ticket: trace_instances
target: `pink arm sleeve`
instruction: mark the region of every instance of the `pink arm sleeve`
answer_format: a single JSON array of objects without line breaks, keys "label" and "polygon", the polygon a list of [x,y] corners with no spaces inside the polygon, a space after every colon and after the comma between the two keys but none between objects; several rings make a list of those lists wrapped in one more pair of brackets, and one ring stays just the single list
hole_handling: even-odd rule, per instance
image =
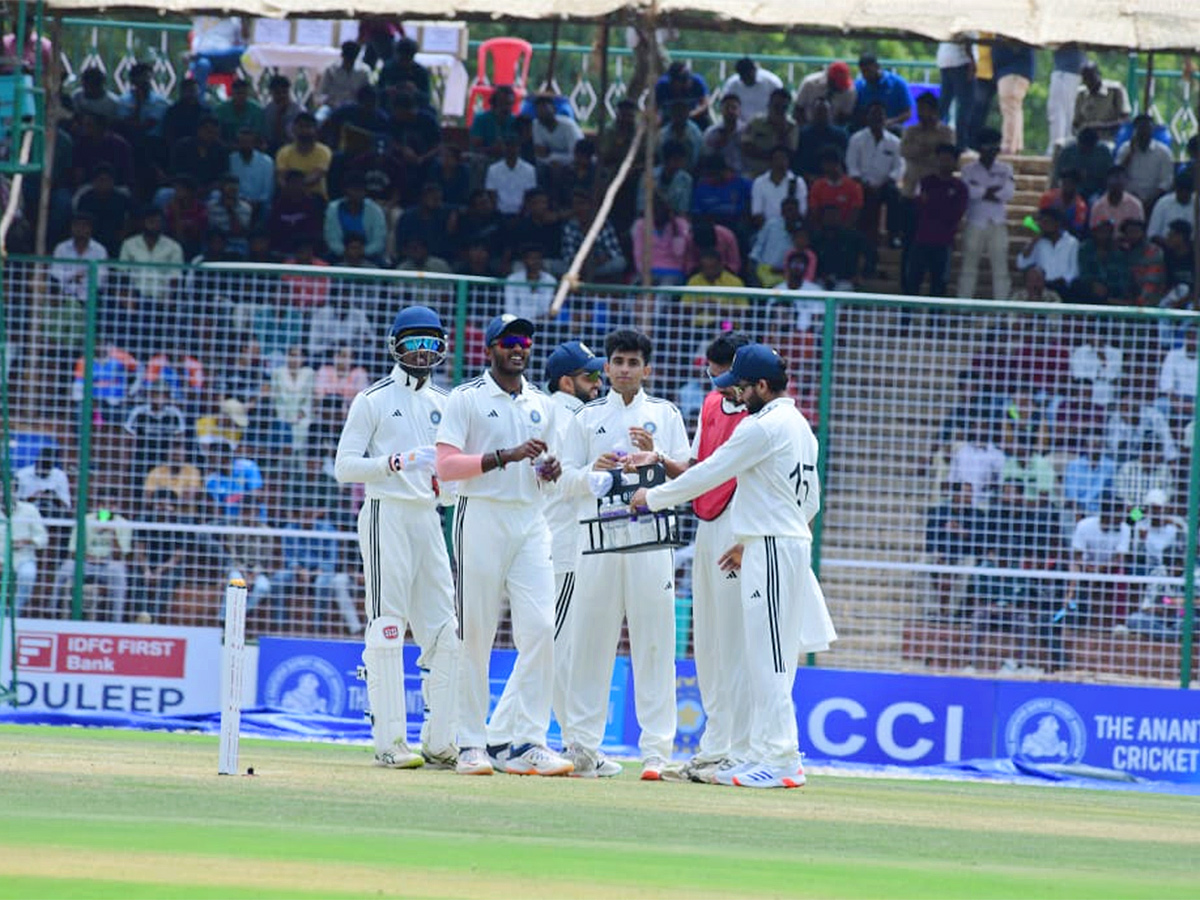
[{"label": "pink arm sleeve", "polygon": [[448,444],[440,443],[437,446],[437,473],[440,480],[447,481],[460,481],[476,477],[483,474],[482,461],[482,455],[469,455]]}]

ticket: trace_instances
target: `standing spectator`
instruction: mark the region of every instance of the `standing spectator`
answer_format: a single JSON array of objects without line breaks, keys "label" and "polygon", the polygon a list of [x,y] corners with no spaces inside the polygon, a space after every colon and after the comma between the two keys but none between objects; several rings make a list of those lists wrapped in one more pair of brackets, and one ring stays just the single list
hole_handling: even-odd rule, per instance
[{"label": "standing spectator", "polygon": [[297,453],[304,449],[312,419],[315,373],[307,364],[303,345],[295,344],[288,349],[285,365],[277,367],[271,374],[270,394],[274,413],[277,442]]},{"label": "standing spectator", "polygon": [[756,178],[769,168],[775,147],[785,147],[789,157],[799,147],[799,127],[789,116],[787,110],[791,97],[785,89],[772,92],[766,113],[751,120],[745,127],[742,134],[742,154],[746,167],[746,175],[752,179]]},{"label": "standing spectator", "polygon": [[1073,298],[1085,303],[1110,303],[1114,305],[1129,303],[1134,291],[1128,254],[1120,247],[1115,238],[1115,230],[1111,221],[1107,219],[1094,224],[1090,237],[1080,246],[1078,256],[1078,280]]},{"label": "standing spectator", "polygon": [[316,140],[317,127],[315,118],[307,112],[301,112],[295,117],[292,127],[294,140],[279,148],[275,156],[276,173],[281,185],[284,175],[292,171],[300,171],[304,177],[304,185],[308,193],[323,200],[328,198],[326,177],[332,160],[332,150]]},{"label": "standing spectator", "polygon": [[1065,298],[1073,291],[1073,284],[1078,276],[1078,264],[1079,242],[1063,228],[1062,214],[1052,208],[1043,208],[1036,215],[1039,232],[1031,237],[1024,248],[1018,255],[1016,262],[1017,268],[1022,270],[1035,266],[1043,271],[1046,285]]},{"label": "standing spectator", "polygon": [[323,227],[322,205],[319,198],[306,190],[306,180],[303,172],[296,170],[284,172],[279,196],[271,206],[266,225],[271,251],[281,256],[294,252],[303,243],[315,244],[321,239]]},{"label": "standing spectator", "polygon": [[740,174],[744,167],[741,145],[744,127],[741,115],[741,101],[736,95],[726,94],[720,101],[721,120],[710,126],[703,134],[703,151],[705,155],[720,155],[730,170]]},{"label": "standing spectator", "polygon": [[774,90],[783,88],[783,84],[779,77],[767,70],[761,68],[750,57],[746,56],[738,60],[735,66],[735,74],[726,80],[723,86],[723,97],[736,97],[740,102],[740,120],[743,125],[767,111],[769,97]]},{"label": "standing spectator", "polygon": [[1078,137],[1069,139],[1063,144],[1055,159],[1051,182],[1053,186],[1059,186],[1063,175],[1069,171],[1077,171],[1080,193],[1090,203],[1104,191],[1108,174],[1113,164],[1112,150],[1109,146],[1100,142],[1097,132],[1089,127],[1079,131]]},{"label": "standing spectator", "polygon": [[[49,535],[38,508],[34,504],[21,500],[14,500],[11,524],[2,504],[0,504],[0,546],[5,546],[11,539],[13,568],[10,578],[15,582],[15,613],[20,617],[32,594],[38,577],[37,553],[49,546]],[[3,574],[4,556],[0,553],[0,574]]]},{"label": "standing spectator", "polygon": [[1168,147],[1153,137],[1154,121],[1148,114],[1141,114],[1133,119],[1133,133],[1131,139],[1117,151],[1116,163],[1126,168],[1129,192],[1138,197],[1146,209],[1151,209],[1159,197],[1171,189],[1174,181],[1174,160]]},{"label": "standing spectator", "polygon": [[428,69],[416,62],[415,57],[419,49],[417,42],[408,37],[402,37],[395,43],[392,58],[386,62],[381,70],[379,78],[379,87],[383,91],[385,105],[392,106],[399,97],[407,94],[413,97],[419,107],[426,109],[431,108],[431,83]]},{"label": "standing spectator", "polygon": [[953,143],[945,143],[936,148],[937,171],[919,181],[915,200],[917,211],[917,222],[910,254],[905,293],[912,295],[918,294],[926,274],[931,278],[931,296],[945,296],[950,256],[958,226],[967,208],[968,189],[954,173],[958,156],[957,149]]},{"label": "standing spectator", "polygon": [[980,257],[987,252],[993,284],[991,299],[1006,300],[1011,292],[1008,258],[1007,205],[1016,191],[1012,166],[997,159],[1000,148],[1000,135],[993,129],[982,129],[978,135],[979,159],[963,167],[962,178],[969,196],[963,240],[962,266],[957,291],[958,297],[971,298],[975,297]]},{"label": "standing spectator", "polygon": [[998,41],[993,47],[993,63],[1002,121],[1001,152],[1013,155],[1020,154],[1024,149],[1024,118],[1023,103],[1035,74],[1035,57],[1033,47],[1012,41]]},{"label": "standing spectator", "polygon": [[901,77],[893,72],[883,70],[874,54],[865,53],[860,56],[858,63],[861,76],[855,80],[854,87],[856,93],[855,118],[858,123],[864,122],[866,110],[870,103],[877,101],[883,104],[886,115],[885,125],[890,128],[900,128],[909,118],[913,109],[908,83]]},{"label": "standing spectator", "polygon": [[[811,230],[811,245],[820,262],[820,281],[828,289],[838,291],[851,291],[856,289],[859,283],[860,261],[863,255],[863,240],[861,234],[847,225],[839,208],[833,204],[826,204],[810,217],[813,223]],[[798,232],[793,232],[793,247],[796,243]],[[846,180],[850,184],[857,184]]]},{"label": "standing spectator", "polygon": [[[693,336],[719,325],[724,329],[740,319],[744,315],[749,304],[744,297],[722,294],[706,294],[699,292],[681,297],[681,304],[687,313],[686,322],[693,330]],[[687,286],[702,289],[708,287],[735,288],[745,287],[742,279],[724,267],[719,253],[714,246],[699,252],[699,269],[687,279]]]},{"label": "standing spectator", "polygon": [[1069,169],[1062,172],[1058,187],[1050,189],[1043,193],[1039,200],[1039,209],[1052,209],[1059,213],[1067,230],[1080,240],[1087,234],[1089,213],[1088,204],[1079,190],[1080,176],[1079,170]]},{"label": "standing spectator", "polygon": [[848,143],[846,161],[848,174],[859,182],[863,189],[863,206],[859,226],[866,239],[866,275],[873,276],[876,271],[881,207],[886,209],[886,230],[892,245],[898,243],[902,229],[901,219],[899,183],[904,170],[900,139],[884,127],[885,113],[882,103],[874,102],[868,108],[866,114],[867,126],[852,135]]},{"label": "standing spectator", "polygon": [[505,142],[508,138],[517,136],[516,122],[513,113],[515,95],[512,86],[501,85],[496,87],[490,99],[490,108],[476,114],[469,129],[469,139],[471,151],[494,161],[503,155]]},{"label": "standing spectator", "polygon": [[274,195],[276,179],[273,159],[256,148],[257,136],[250,126],[244,125],[238,128],[235,148],[229,155],[228,171],[231,176],[237,179],[239,197],[251,204],[255,221],[261,222]]},{"label": "standing spectator", "polygon": [[712,123],[708,111],[710,99],[708,86],[704,78],[692,71],[686,62],[676,61],[670,64],[666,71],[654,86],[658,108],[663,111],[671,101],[684,99],[688,104],[691,116],[702,129]]},{"label": "standing spectator", "polygon": [[103,246],[110,257],[118,254],[125,234],[126,225],[133,208],[131,196],[127,188],[116,186],[112,166],[104,162],[94,169],[93,180],[75,196],[75,213],[91,217],[93,236]]},{"label": "standing spectator", "polygon": [[973,114],[974,94],[975,64],[970,40],[939,42],[937,49],[936,62],[940,73],[941,89],[939,97],[939,119],[946,124],[950,124],[952,108],[955,132],[958,138],[957,145],[960,153],[967,149],[969,132]]},{"label": "standing spectator", "polygon": [[[88,261],[100,261],[108,259],[108,254],[103,245],[92,238],[93,218],[86,213],[75,212],[71,221],[71,236],[54,247],[53,258],[59,261],[50,267],[49,276],[63,296],[82,302],[87,301],[89,270]],[[106,275],[105,268],[97,268],[98,286],[103,285]]]},{"label": "standing spectator", "polygon": [[812,220],[819,222],[824,219],[826,207],[836,212],[835,221],[840,228],[850,228],[858,221],[863,205],[863,191],[858,182],[846,176],[841,155],[835,147],[824,147],[820,157],[821,176],[814,181],[809,194],[809,207]]},{"label": "standing spectator", "polygon": [[503,158],[488,167],[484,186],[492,195],[496,210],[503,216],[517,216],[521,211],[526,193],[537,187],[537,172],[534,166],[519,157],[520,146],[519,139],[513,137],[505,140]]},{"label": "standing spectator", "polygon": [[350,172],[344,182],[345,196],[329,204],[324,217],[324,238],[325,244],[333,258],[339,258],[345,253],[345,237],[349,234],[362,234],[365,239],[365,253],[370,259],[382,261],[386,247],[387,225],[383,209],[367,196],[366,182],[361,173]]},{"label": "standing spectator", "polygon": [[1089,227],[1094,228],[1098,222],[1106,220],[1111,221],[1116,229],[1120,229],[1127,219],[1145,220],[1144,208],[1140,200],[1126,190],[1127,178],[1125,167],[1119,165],[1115,165],[1110,168],[1107,176],[1105,193],[1093,203],[1089,217]]},{"label": "standing spectator", "polygon": [[857,104],[857,94],[849,65],[841,60],[830,63],[826,69],[813,72],[801,81],[795,100],[793,115],[798,124],[803,125],[811,121],[813,106],[821,98],[829,104],[831,121],[836,125],[843,127],[849,126],[854,116]]},{"label": "standing spectator", "polygon": [[1047,100],[1047,113],[1049,128],[1049,141],[1046,153],[1052,156],[1058,146],[1072,135],[1072,124],[1076,98],[1081,82],[1081,70],[1086,61],[1086,52],[1076,43],[1066,43],[1053,50],[1053,64]]},{"label": "standing spectator", "polygon": [[370,86],[370,71],[366,65],[358,61],[361,46],[355,41],[343,41],[340,49],[341,57],[339,62],[330,65],[321,74],[316,95],[316,101],[319,107],[318,117],[324,119],[332,112],[340,107],[353,102],[361,88]]},{"label": "standing spectator", "polygon": [[830,112],[828,103],[823,100],[817,100],[813,107],[812,117],[809,124],[802,128],[799,134],[799,146],[794,155],[793,168],[811,181],[815,177],[821,173],[821,159],[826,149],[834,149],[840,158],[844,158],[848,141],[846,131],[830,123]]},{"label": "standing spectator", "polygon": [[1181,173],[1173,178],[1173,193],[1165,194],[1156,201],[1150,216],[1147,233],[1150,238],[1156,240],[1165,239],[1169,226],[1176,221],[1184,221],[1195,230],[1195,215],[1193,201],[1193,182],[1189,174]]},{"label": "standing spectator", "polygon": [[1126,89],[1120,82],[1102,79],[1099,67],[1095,61],[1089,60],[1081,66],[1080,73],[1084,88],[1076,92],[1072,128],[1077,135],[1085,128],[1094,129],[1099,140],[1113,142],[1121,126],[1128,122],[1131,114],[1131,107]]},{"label": "standing spectator", "polygon": [[[691,227],[686,217],[674,215],[664,197],[660,195],[655,198],[653,206],[653,224],[649,254],[652,283],[658,285],[683,285],[685,278],[685,268],[691,237]],[[632,227],[633,262],[635,271],[640,275],[646,262],[645,246],[646,230],[643,218],[637,218]]]},{"label": "standing spectator", "polygon": [[262,136],[266,152],[273,155],[291,139],[293,134],[292,128],[297,117],[303,112],[303,108],[291,97],[291,81],[284,75],[273,75],[268,82],[268,91],[270,99],[262,110]]},{"label": "standing spectator", "polygon": [[[132,535],[126,518],[108,508],[108,504],[102,501],[95,510],[86,514],[84,528],[84,574],[85,582],[104,586],[111,611],[111,621],[123,623],[127,592],[128,575],[124,558],[130,555],[132,548]],[[67,610],[69,603],[68,590],[74,581],[76,566],[74,558],[79,544],[78,528],[73,528],[68,543],[68,558],[58,567],[53,589],[57,610]],[[97,619],[98,608],[87,603],[89,593],[85,591],[84,619]]]},{"label": "standing spectator", "polygon": [[997,84],[993,49],[996,35],[991,32],[979,32],[974,48],[976,65],[972,119],[966,126],[968,131],[966,139],[968,146],[974,146],[975,136],[988,122],[997,91]]},{"label": "standing spectator", "polygon": [[[157,208],[147,207],[142,215],[142,227],[140,232],[126,239],[121,246],[119,256],[120,262],[155,263],[180,268],[183,263],[183,250],[179,243],[163,234],[163,215]],[[164,301],[179,276],[178,270],[171,268],[137,267],[130,272],[133,284],[143,299],[155,304]]]},{"label": "standing spectator", "polygon": [[806,215],[808,208],[808,189],[804,179],[789,169],[791,153],[785,145],[779,145],[770,153],[768,170],[754,179],[751,188],[751,219],[754,229],[761,229],[766,222],[781,215],[781,205],[786,198],[794,198],[798,204],[800,216]]},{"label": "standing spectator", "polygon": [[256,139],[254,146],[257,146],[257,138],[265,134],[266,124],[263,108],[250,97],[250,84],[244,79],[239,78],[233,82],[229,100],[216,106],[213,113],[220,126],[222,140],[227,144],[234,144],[241,129],[250,129]]},{"label": "standing spectator", "polygon": [[900,191],[902,199],[903,219],[903,252],[901,258],[902,274],[908,267],[908,260],[917,222],[917,207],[916,196],[919,183],[938,169],[937,151],[940,146],[954,143],[955,137],[953,130],[939,121],[937,113],[937,99],[928,91],[917,98],[917,122],[904,129],[900,143],[900,152],[905,164]]}]

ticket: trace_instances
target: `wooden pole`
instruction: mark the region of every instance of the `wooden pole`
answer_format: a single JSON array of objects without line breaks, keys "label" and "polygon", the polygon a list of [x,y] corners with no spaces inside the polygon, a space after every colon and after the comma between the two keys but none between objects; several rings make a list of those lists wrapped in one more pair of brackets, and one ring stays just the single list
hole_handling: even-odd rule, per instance
[{"label": "wooden pole", "polygon": [[1146,77],[1143,86],[1143,94],[1141,112],[1144,114],[1149,114],[1153,93],[1153,87],[1155,55],[1154,51],[1149,51],[1147,57],[1147,66]]},{"label": "wooden pole", "polygon": [[41,170],[35,240],[35,255],[47,256],[47,238],[51,195],[53,186],[53,162],[57,140],[57,126],[59,103],[59,84],[61,68],[61,16],[56,16],[51,26],[51,55],[49,68],[43,73],[44,102],[43,123],[44,128],[43,163]]},{"label": "wooden pole", "polygon": [[609,20],[606,15],[601,25],[600,39],[599,88],[599,103],[597,115],[597,134],[599,135],[603,133],[607,124],[607,97],[609,86],[608,77],[609,33]]},{"label": "wooden pole", "polygon": [[[638,49],[647,55],[647,90],[643,116],[645,127],[643,189],[644,201],[642,215],[643,245],[640,263],[642,287],[649,289],[652,285],[652,268],[654,229],[654,161],[658,132],[658,111],[656,97],[656,85],[660,74],[657,42],[658,8],[657,0],[652,0],[651,5],[642,19],[639,37]],[[648,289],[639,299],[637,319],[642,330],[648,330],[651,322],[654,298]]]},{"label": "wooden pole", "polygon": [[552,23],[551,45],[545,78],[542,86],[542,90],[558,92],[555,77],[561,21],[556,17]]}]

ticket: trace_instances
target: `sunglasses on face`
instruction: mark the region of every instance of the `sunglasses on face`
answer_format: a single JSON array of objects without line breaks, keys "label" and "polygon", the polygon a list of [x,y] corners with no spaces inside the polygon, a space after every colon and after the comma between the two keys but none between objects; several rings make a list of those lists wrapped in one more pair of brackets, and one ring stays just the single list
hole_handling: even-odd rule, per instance
[{"label": "sunglasses on face", "polygon": [[599,371],[594,371],[590,372],[586,371],[580,371],[576,373],[576,377],[581,377],[590,382],[597,383],[601,381],[602,377],[602,373]]},{"label": "sunglasses on face", "polygon": [[442,339],[434,336],[414,336],[405,338],[400,341],[400,346],[403,352],[431,351],[437,351],[442,349]]},{"label": "sunglasses on face", "polygon": [[501,348],[508,349],[520,348],[529,349],[532,344],[532,339],[529,335],[511,334],[500,337],[496,342]]}]

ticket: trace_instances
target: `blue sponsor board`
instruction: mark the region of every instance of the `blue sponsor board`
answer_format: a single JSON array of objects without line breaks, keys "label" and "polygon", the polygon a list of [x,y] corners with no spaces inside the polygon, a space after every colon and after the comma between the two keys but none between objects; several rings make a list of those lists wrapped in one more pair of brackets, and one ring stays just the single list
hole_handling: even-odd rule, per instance
[{"label": "blue sponsor board", "polygon": [[[361,642],[263,637],[260,641],[256,698],[260,705],[279,709],[298,715],[316,714],[358,720],[364,718],[368,707],[365,682],[358,679],[362,648]],[[424,705],[416,662],[420,649],[408,643],[404,646],[405,689],[410,741],[418,741],[424,714]],[[628,679],[628,661],[621,657],[614,669],[610,698],[609,717],[605,737],[605,745],[619,745],[624,732],[625,692]],[[512,670],[517,654],[512,650],[495,650],[492,654],[489,674],[490,708],[494,708]],[[552,723],[549,738],[554,743],[559,737],[557,723]]]}]

